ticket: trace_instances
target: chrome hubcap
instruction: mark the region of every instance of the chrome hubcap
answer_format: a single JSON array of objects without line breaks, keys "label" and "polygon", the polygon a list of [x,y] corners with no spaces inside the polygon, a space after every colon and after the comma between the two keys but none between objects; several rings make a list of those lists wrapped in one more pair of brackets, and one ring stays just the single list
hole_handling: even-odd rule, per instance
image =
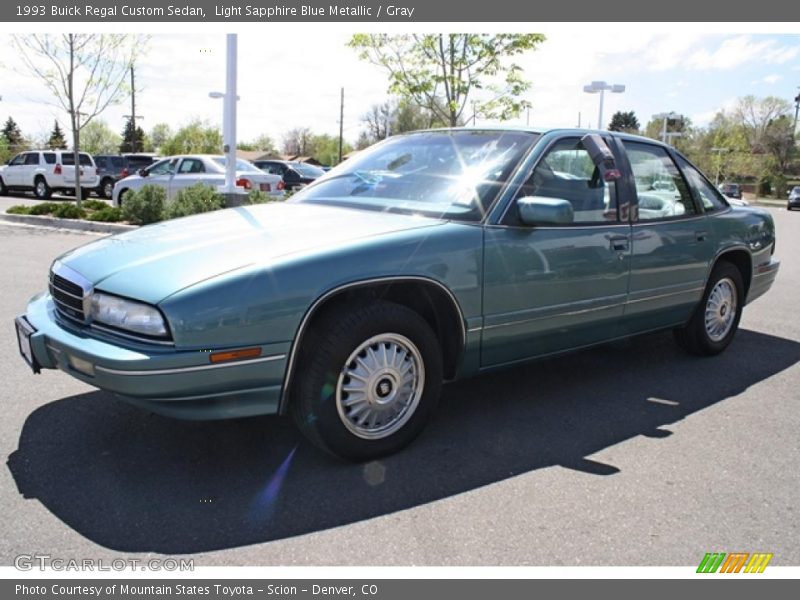
[{"label": "chrome hubcap", "polygon": [[388,333],[372,337],[358,346],[348,358],[339,375],[336,391],[336,406],[341,420],[350,432],[363,439],[381,439],[393,434],[406,424],[417,408],[424,387],[425,369],[420,353],[412,341],[401,335]]},{"label": "chrome hubcap", "polygon": [[732,328],[737,310],[737,299],[735,283],[727,277],[717,282],[708,297],[705,312],[705,325],[707,334],[712,341],[718,342],[725,338]]},{"label": "chrome hubcap", "polygon": [[37,194],[41,196],[45,196],[45,185],[44,183],[40,181],[37,185]]},{"label": "chrome hubcap", "polygon": [[108,198],[110,198],[112,194],[113,188],[113,184],[109,183],[106,183],[104,189],[104,195]]}]

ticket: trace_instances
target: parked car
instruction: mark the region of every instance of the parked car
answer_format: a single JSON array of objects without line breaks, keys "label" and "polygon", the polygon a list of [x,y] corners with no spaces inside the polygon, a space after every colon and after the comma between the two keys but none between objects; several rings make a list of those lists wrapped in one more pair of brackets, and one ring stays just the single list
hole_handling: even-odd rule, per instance
[{"label": "parked car", "polygon": [[94,191],[97,195],[108,199],[112,198],[114,184],[118,181],[152,164],[156,159],[152,155],[144,154],[128,154],[126,155],[95,155],[93,158],[97,168],[98,184]]},{"label": "parked car", "polygon": [[787,204],[787,209],[790,210],[800,207],[800,186],[794,186],[790,192],[789,192]]},{"label": "parked car", "polygon": [[[120,206],[124,200],[124,195],[130,191],[135,191],[147,184],[159,185],[165,188],[168,199],[173,198],[180,189],[201,183],[214,187],[222,186],[225,181],[225,171],[226,157],[222,155],[182,155],[165,158],[117,182],[112,191],[113,205]],[[259,190],[273,196],[279,197],[285,194],[282,179],[278,176],[265,173],[246,160],[236,159],[236,185],[246,191]]]},{"label": "parked car", "polygon": [[[32,192],[40,200],[48,199],[54,193],[74,193],[76,183],[74,153],[67,150],[24,151],[8,161],[6,165],[0,168],[0,194],[5,195],[9,191]],[[91,156],[80,152],[79,157],[82,189],[85,197],[97,184],[96,168]]]},{"label": "parked car", "polygon": [[34,371],[56,368],[149,410],[176,417],[209,419],[288,413],[311,441],[335,455],[362,461],[396,451],[418,435],[435,408],[442,382],[650,331],[671,328],[679,345],[693,354],[715,355],[731,344],[744,306],[768,291],[778,272],[773,218],[766,210],[749,207],[732,209],[718,191],[679,151],[655,141],[619,133],[561,130],[446,129],[394,136],[358,154],[285,202],[233,208],[160,223],[93,242],[59,256],[52,265],[48,289],[31,300],[24,315],[15,319],[20,351]]},{"label": "parked car", "polygon": [[742,199],[742,190],[740,185],[735,183],[724,183],[719,186],[720,192],[724,195],[731,198],[738,199]]},{"label": "parked car", "polygon": [[252,162],[255,166],[267,172],[281,176],[287,190],[296,191],[309,184],[326,173],[324,170],[313,165],[295,161],[271,160],[257,160]]}]

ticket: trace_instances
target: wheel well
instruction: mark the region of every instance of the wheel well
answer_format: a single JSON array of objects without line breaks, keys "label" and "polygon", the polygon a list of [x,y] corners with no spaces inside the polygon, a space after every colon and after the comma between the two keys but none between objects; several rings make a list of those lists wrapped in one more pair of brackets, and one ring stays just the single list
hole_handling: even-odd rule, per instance
[{"label": "wheel well", "polygon": [[[443,360],[443,372],[445,379],[452,379],[455,375],[465,344],[463,318],[454,298],[438,284],[421,280],[395,280],[384,282],[376,282],[348,287],[326,297],[316,306],[311,307],[312,312],[299,335],[292,350],[296,359],[306,333],[331,312],[354,303],[383,300],[403,305],[416,312],[430,325],[439,342]],[[285,394],[282,410],[286,409],[288,396]],[[293,372],[298,367],[295,362],[291,367]],[[294,374],[290,372],[286,375],[291,378]]]},{"label": "wheel well", "polygon": [[752,277],[752,262],[750,254],[744,250],[740,249],[726,252],[717,258],[717,263],[724,261],[730,263],[738,269],[742,277],[744,286],[743,295],[746,299],[748,293]]}]

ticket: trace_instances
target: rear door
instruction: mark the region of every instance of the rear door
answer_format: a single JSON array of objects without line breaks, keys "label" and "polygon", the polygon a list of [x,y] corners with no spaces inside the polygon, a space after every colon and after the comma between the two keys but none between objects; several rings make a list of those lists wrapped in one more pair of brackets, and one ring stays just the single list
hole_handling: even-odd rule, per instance
[{"label": "rear door", "polygon": [[639,141],[624,140],[621,145],[625,148],[633,179],[623,193],[634,195],[637,207],[632,227],[632,248],[630,290],[624,321],[627,334],[677,325],[686,322],[702,296],[706,273],[714,251],[713,233],[702,210],[668,150],[662,146]]},{"label": "rear door", "polygon": [[[484,262],[484,323],[481,358],[482,367],[494,366],[591,344],[615,337],[626,299],[630,264],[630,226],[626,210],[618,210],[617,182],[603,180],[579,137],[563,137],[553,142],[529,174],[499,224],[486,226]],[[574,221],[565,225],[524,225],[519,216],[516,202],[523,197],[540,197],[567,200],[572,206]]]},{"label": "rear door", "polygon": [[186,188],[201,182],[207,178],[205,163],[200,159],[195,157],[187,157],[182,159],[177,166],[174,176],[170,180],[168,196],[173,199],[180,189]]}]

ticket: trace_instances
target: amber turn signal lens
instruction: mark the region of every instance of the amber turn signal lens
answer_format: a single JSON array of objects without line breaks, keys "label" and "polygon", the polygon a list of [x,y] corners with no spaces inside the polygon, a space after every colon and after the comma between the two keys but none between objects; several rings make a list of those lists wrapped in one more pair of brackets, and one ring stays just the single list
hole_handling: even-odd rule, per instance
[{"label": "amber turn signal lens", "polygon": [[212,363],[218,363],[258,357],[261,355],[261,348],[248,348],[246,349],[213,353],[209,356]]}]

